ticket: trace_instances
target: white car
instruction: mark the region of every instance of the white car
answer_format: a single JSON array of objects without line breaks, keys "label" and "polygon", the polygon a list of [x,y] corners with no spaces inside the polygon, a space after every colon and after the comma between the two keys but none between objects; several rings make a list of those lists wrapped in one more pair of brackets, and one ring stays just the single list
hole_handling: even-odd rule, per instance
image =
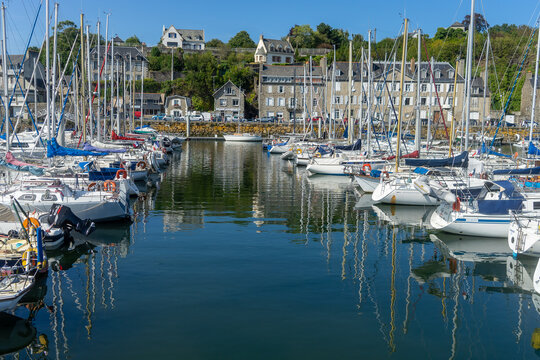
[{"label": "white car", "polygon": [[198,115],[190,115],[189,117],[190,121],[203,121],[203,117],[204,116],[196,114]]}]

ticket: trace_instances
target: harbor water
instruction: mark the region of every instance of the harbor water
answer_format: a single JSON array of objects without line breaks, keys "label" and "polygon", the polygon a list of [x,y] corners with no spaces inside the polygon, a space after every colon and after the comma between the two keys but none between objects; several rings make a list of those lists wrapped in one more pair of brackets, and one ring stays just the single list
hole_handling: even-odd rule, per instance
[{"label": "harbor water", "polygon": [[3,319],[0,347],[7,358],[98,359],[299,359],[393,358],[398,359],[532,359],[540,355],[540,296],[533,293],[532,278],[537,259],[513,258],[505,239],[467,238],[436,233],[428,229],[431,208],[374,205],[356,193],[348,177],[308,177],[304,169],[262,151],[261,145],[205,141],[185,143],[183,153],[175,154],[170,165],[153,186],[145,187],[145,195],[133,202],[134,222],[101,225],[86,241],[77,238],[74,247],[49,254],[49,273],[12,314],[31,321],[15,324]]}]

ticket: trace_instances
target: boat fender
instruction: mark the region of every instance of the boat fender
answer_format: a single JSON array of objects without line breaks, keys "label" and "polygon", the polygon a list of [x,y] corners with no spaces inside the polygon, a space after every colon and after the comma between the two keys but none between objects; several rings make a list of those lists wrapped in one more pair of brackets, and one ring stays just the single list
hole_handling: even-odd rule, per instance
[{"label": "boat fender", "polygon": [[97,183],[95,182],[93,182],[89,184],[87,190],[89,191],[93,191],[96,187]]},{"label": "boat fender", "polygon": [[31,265],[32,266],[36,266],[36,261],[35,257],[32,256],[33,252],[34,252],[33,249],[29,249],[25,251],[22,256],[22,263],[23,267],[27,267]]},{"label": "boat fender", "polygon": [[369,172],[371,172],[372,168],[370,164],[368,163],[364,163],[362,167],[362,169],[365,173],[367,168],[368,173]]},{"label": "boat fender", "polygon": [[521,138],[519,133],[516,133],[515,136],[515,141],[518,142],[519,142]]},{"label": "boat fender", "polygon": [[125,180],[127,177],[127,171],[123,169],[121,169],[117,171],[116,174],[115,178],[118,179],[120,179],[122,176]]},{"label": "boat fender", "polygon": [[116,190],[116,184],[115,182],[111,180],[108,180],[104,182],[104,187],[105,191],[111,192],[115,192]]},{"label": "boat fender", "polygon": [[456,201],[454,202],[452,207],[454,211],[459,212],[460,212],[460,198],[458,197],[456,197]]},{"label": "boat fender", "polygon": [[146,169],[146,162],[144,161],[140,161],[137,163],[137,167],[141,168],[142,170]]}]

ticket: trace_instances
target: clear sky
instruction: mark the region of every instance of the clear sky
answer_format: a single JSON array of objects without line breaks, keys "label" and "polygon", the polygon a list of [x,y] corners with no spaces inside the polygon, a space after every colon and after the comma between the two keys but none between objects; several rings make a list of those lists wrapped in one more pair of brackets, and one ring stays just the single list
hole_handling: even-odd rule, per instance
[{"label": "clear sky", "polygon": [[[59,20],[72,20],[78,24],[81,11],[85,13],[85,23],[91,26],[93,33],[98,19],[102,21],[102,34],[104,34],[106,12],[110,13],[109,34],[116,34],[125,39],[134,34],[149,45],[154,45],[159,41],[163,25],[189,29],[204,29],[206,42],[215,37],[225,42],[241,30],[246,30],[256,42],[261,33],[268,38],[282,38],[294,24],[310,24],[314,29],[321,22],[366,36],[369,29],[376,29],[377,39],[396,36],[401,26],[403,15],[409,17],[411,29],[419,27],[432,36],[438,27],[446,27],[456,21],[461,21],[470,11],[470,0],[412,0],[356,1],[344,0],[339,2],[314,0],[309,1],[289,0],[258,1],[236,0],[229,1],[205,0],[191,1],[171,0],[59,0]],[[483,14],[490,25],[506,23],[534,25],[540,10],[540,0],[476,0],[476,11]],[[24,50],[40,0],[6,0],[9,52],[15,54]],[[45,32],[43,3],[42,15],[37,26],[34,44],[40,43]],[[51,14],[54,5],[51,0]]]}]

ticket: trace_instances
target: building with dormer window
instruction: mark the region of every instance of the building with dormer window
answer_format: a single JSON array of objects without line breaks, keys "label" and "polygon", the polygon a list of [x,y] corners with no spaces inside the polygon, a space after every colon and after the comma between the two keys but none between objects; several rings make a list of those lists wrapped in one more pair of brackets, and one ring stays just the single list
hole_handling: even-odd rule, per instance
[{"label": "building with dormer window", "polygon": [[255,53],[255,62],[269,65],[276,64],[292,64],[294,61],[294,51],[288,39],[286,40],[281,40],[265,39],[261,34]]},{"label": "building with dormer window", "polygon": [[242,119],[244,118],[244,91],[229,80],[225,84],[215,91],[213,95],[214,99],[214,112],[216,116],[221,117],[223,120],[235,118]]},{"label": "building with dormer window", "polygon": [[161,44],[166,47],[171,48],[181,48],[185,50],[205,50],[205,41],[204,30],[178,29],[172,25],[167,28],[164,25],[162,31]]}]

